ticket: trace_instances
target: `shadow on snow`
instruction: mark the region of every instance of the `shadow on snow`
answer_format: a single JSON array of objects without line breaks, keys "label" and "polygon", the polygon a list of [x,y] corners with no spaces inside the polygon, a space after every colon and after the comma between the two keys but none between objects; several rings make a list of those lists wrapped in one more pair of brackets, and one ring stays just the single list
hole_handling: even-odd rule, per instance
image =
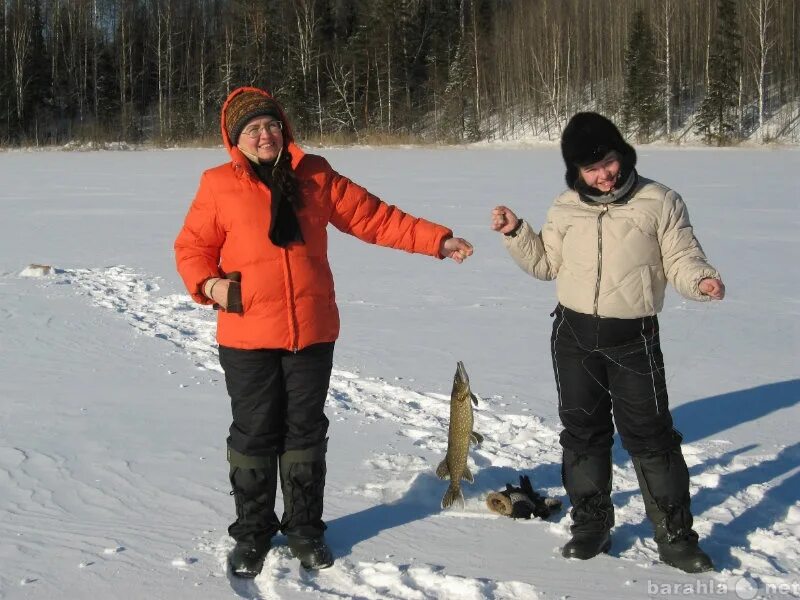
[{"label": "shadow on snow", "polygon": [[[749,507],[726,524],[715,523],[704,543],[718,568],[736,568],[739,561],[732,556],[731,547],[748,545],[748,536],[757,529],[767,528],[786,517],[789,509],[797,500],[797,490],[800,485],[800,472],[791,473],[800,461],[800,443],[783,450],[774,458],[742,470],[723,474],[716,488],[701,488],[692,501],[693,513],[699,514],[722,503],[749,486],[768,482],[786,476],[780,483],[766,492],[755,505]],[[709,438],[729,429],[758,419],[773,412],[794,406],[800,401],[800,378],[692,401],[677,407],[672,411],[677,427],[681,428],[686,444]],[[345,556],[351,553],[353,546],[384,531],[420,520],[441,512],[440,503],[447,485],[432,473],[419,474],[403,496],[394,502],[377,505],[330,521],[327,537],[337,556]],[[474,458],[480,470],[473,485],[464,482],[462,488],[467,502],[504,488],[506,483],[518,484],[519,475],[528,474],[536,490],[560,485],[560,464],[540,464],[526,470],[507,467],[492,467],[488,459],[478,456]],[[636,524],[624,524],[614,530],[613,555],[619,555],[632,547],[636,539],[652,537],[652,527],[647,521]],[[755,449],[756,445],[749,445],[721,455],[691,469],[693,476],[715,466],[729,467],[735,458]],[[640,491],[635,490],[614,494],[615,506],[624,506]],[[615,464],[625,464],[629,456],[617,446],[613,456]],[[776,571],[784,571],[779,565],[774,564]]]},{"label": "shadow on snow", "polygon": [[[769,529],[774,523],[785,519],[789,510],[797,501],[797,490],[800,486],[800,471],[792,473],[800,462],[800,443],[781,450],[774,458],[741,470],[722,474],[715,488],[701,488],[692,500],[692,512],[696,515],[717,506],[752,485],[762,484],[786,476],[779,484],[766,491],[756,504],[750,506],[727,523],[715,523],[703,542],[718,569],[740,567],[740,561],[734,557],[731,548],[749,546],[748,536],[758,529]],[[725,430],[753,421],[779,410],[792,407],[800,402],[800,378],[696,400],[677,407],[672,411],[676,426],[683,434],[685,444],[714,436]],[[629,549],[637,539],[652,537],[652,527],[646,520],[638,524],[626,524],[615,528],[612,554],[618,555]],[[744,455],[758,446],[751,444],[732,451],[689,469],[693,476],[716,466],[728,467],[737,455]],[[615,506],[625,505],[639,490],[613,494]],[[621,464],[628,460],[628,455],[618,448],[614,453],[614,463]],[[778,573],[784,571],[774,560],[769,559]]]},{"label": "shadow on snow", "polygon": [[[354,545],[378,535],[383,531],[411,523],[443,512],[440,503],[449,482],[438,479],[431,471],[418,475],[403,497],[393,502],[376,505],[329,521],[326,538],[334,550],[335,556],[345,556],[351,553]],[[478,499],[483,510],[485,496],[490,492],[505,489],[506,482],[518,485],[520,475],[527,474],[536,490],[560,485],[560,464],[541,464],[524,471],[506,467],[483,467],[475,476],[474,485],[462,480],[461,488],[468,505]],[[480,468],[481,460],[479,456],[477,463]]]}]

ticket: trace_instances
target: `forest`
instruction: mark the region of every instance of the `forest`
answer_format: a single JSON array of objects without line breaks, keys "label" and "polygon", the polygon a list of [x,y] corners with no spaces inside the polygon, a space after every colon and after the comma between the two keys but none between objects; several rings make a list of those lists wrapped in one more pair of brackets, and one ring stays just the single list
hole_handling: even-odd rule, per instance
[{"label": "forest", "polygon": [[504,139],[557,139],[569,116],[580,110],[595,110],[615,119],[638,143],[663,139],[677,144],[692,137],[713,145],[800,141],[800,0],[0,0],[0,146],[39,146],[93,141],[170,145],[219,143],[219,111],[229,91],[244,84],[268,89],[286,108],[298,139],[314,142],[361,143],[455,143]]}]

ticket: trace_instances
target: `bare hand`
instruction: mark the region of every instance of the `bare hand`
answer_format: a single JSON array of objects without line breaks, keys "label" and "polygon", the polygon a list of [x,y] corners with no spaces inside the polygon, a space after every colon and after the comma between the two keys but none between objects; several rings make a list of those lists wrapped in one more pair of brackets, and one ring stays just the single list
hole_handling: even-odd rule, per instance
[{"label": "bare hand", "polygon": [[212,300],[224,310],[237,313],[242,312],[240,283],[226,278],[211,278],[203,285],[203,293]]},{"label": "bare hand", "polygon": [[699,282],[698,286],[701,293],[710,297],[715,300],[722,300],[725,295],[725,285],[720,279],[712,278],[704,278]]},{"label": "bare hand", "polygon": [[515,213],[505,206],[496,206],[492,212],[492,216],[491,229],[501,233],[506,234],[514,230],[519,220]]},{"label": "bare hand", "polygon": [[227,279],[214,277],[206,281],[203,287],[203,294],[224,309],[228,308],[227,307],[228,290],[231,282]]},{"label": "bare hand", "polygon": [[453,237],[443,240],[440,246],[439,253],[443,258],[452,258],[456,263],[461,263],[473,254],[473,247],[469,242],[462,238]]}]

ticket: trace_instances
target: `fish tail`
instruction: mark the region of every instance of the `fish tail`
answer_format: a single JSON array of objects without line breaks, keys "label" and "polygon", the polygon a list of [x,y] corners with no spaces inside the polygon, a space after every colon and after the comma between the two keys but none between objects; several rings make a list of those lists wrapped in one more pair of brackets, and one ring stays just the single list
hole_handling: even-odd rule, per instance
[{"label": "fish tail", "polygon": [[446,492],[441,502],[441,508],[448,508],[457,502],[463,511],[465,504],[462,490],[461,490],[460,486],[451,483]]}]

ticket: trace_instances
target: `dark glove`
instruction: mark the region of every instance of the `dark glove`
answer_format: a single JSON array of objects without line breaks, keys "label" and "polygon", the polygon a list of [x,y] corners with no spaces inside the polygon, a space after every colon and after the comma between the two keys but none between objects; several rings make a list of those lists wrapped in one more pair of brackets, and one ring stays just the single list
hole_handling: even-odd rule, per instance
[{"label": "dark glove", "polygon": [[243,309],[241,289],[241,272],[237,271],[233,271],[225,276],[230,282],[228,289],[227,302],[226,312],[242,314],[243,313]]},{"label": "dark glove", "polygon": [[489,493],[486,501],[487,507],[493,512],[516,519],[521,518],[529,519],[533,516],[545,519],[555,512],[559,511],[561,507],[561,501],[555,498],[546,498],[534,491],[528,476],[520,476],[520,487],[515,487],[507,483],[505,491]]}]

